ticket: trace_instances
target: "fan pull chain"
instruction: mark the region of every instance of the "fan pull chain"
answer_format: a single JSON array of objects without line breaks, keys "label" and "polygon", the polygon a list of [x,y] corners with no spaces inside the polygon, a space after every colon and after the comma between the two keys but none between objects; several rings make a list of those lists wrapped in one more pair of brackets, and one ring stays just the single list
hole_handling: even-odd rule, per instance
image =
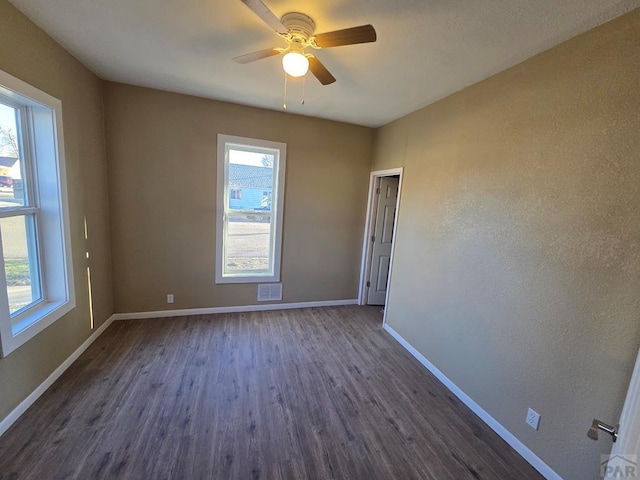
[{"label": "fan pull chain", "polygon": [[287,74],[285,71],[284,76],[284,98],[283,107],[286,111],[287,107],[286,103],[287,95]]},{"label": "fan pull chain", "polygon": [[306,74],[302,79],[302,94],[301,105],[304,105],[305,103],[304,96],[305,98],[305,90]]}]

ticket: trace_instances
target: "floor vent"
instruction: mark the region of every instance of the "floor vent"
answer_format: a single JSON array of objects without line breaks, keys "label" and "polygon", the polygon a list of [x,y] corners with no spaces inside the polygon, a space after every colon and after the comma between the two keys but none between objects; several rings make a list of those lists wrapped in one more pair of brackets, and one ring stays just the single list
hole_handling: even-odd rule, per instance
[{"label": "floor vent", "polygon": [[258,284],[258,290],[257,301],[273,301],[282,300],[282,293],[283,285],[280,283],[273,284]]}]

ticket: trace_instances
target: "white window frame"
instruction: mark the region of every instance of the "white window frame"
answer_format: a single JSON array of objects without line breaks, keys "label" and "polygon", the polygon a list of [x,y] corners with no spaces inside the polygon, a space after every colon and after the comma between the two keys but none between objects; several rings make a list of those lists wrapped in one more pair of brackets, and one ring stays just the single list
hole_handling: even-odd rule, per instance
[{"label": "white window frame", "polygon": [[[218,134],[217,145],[217,172],[216,245],[215,282],[219,284],[240,283],[260,283],[279,282],[281,269],[285,177],[286,155],[286,144],[278,142],[234,136],[222,134]],[[255,149],[261,153],[263,149],[274,151],[277,155],[277,165],[274,165],[274,175],[276,180],[272,192],[271,232],[274,239],[272,252],[273,272],[261,274],[241,272],[237,273],[224,273],[224,242],[226,235],[226,212],[229,207],[228,180],[228,150],[234,146],[246,150]]]},{"label": "white window frame", "polygon": [[32,171],[32,180],[38,217],[37,222],[42,293],[42,300],[14,316],[10,317],[6,281],[2,259],[2,245],[0,241],[0,343],[2,356],[5,357],[76,307],[75,298],[67,193],[63,135],[62,108],[61,101],[0,70],[0,95],[15,105],[22,106],[27,114],[28,130],[23,137],[27,157],[24,161]]}]

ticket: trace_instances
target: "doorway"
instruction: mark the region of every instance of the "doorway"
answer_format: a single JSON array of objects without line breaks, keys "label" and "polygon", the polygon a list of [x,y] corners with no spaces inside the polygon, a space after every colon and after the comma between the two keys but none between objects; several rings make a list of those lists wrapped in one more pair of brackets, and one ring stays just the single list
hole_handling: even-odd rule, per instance
[{"label": "doorway", "polygon": [[393,259],[393,255],[398,212],[400,201],[403,168],[396,168],[387,170],[371,172],[365,228],[358,300],[358,305],[376,305],[385,306],[387,302]]}]

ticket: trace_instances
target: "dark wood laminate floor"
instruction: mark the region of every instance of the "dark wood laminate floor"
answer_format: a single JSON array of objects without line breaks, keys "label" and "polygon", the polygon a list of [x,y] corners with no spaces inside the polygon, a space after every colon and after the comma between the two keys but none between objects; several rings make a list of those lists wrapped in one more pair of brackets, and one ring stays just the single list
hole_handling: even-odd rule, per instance
[{"label": "dark wood laminate floor", "polygon": [[313,479],[441,479],[541,479],[537,473],[402,348],[381,327],[380,308],[356,306],[115,322],[0,440],[0,478],[5,479]]}]

